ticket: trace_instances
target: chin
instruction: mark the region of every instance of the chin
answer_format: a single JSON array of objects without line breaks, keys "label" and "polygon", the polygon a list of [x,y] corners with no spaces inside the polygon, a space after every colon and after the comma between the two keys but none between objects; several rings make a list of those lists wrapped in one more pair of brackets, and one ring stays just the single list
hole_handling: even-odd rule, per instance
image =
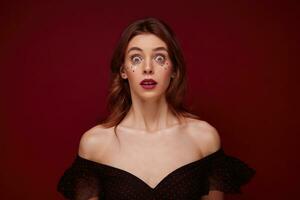
[{"label": "chin", "polygon": [[145,100],[158,100],[165,97],[165,94],[164,93],[160,93],[158,94],[157,92],[156,94],[152,94],[142,95]]}]

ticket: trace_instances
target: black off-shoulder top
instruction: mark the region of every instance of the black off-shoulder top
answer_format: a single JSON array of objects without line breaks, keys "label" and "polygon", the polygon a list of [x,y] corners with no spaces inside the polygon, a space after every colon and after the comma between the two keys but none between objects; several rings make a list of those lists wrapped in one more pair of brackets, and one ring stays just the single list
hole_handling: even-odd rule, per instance
[{"label": "black off-shoulder top", "polygon": [[57,184],[57,191],[61,193],[66,199],[77,200],[87,200],[93,197],[97,197],[101,200],[192,200],[199,200],[204,195],[208,194],[209,190],[218,190],[227,193],[241,193],[241,186],[249,182],[254,175],[256,171],[238,158],[227,155],[221,146],[221,148],[205,157],[182,166],[176,169],[167,175],[153,188],[151,187],[141,179],[131,173],[121,169],[108,165],[89,160],[81,157],[77,154],[72,164],[63,174]]}]

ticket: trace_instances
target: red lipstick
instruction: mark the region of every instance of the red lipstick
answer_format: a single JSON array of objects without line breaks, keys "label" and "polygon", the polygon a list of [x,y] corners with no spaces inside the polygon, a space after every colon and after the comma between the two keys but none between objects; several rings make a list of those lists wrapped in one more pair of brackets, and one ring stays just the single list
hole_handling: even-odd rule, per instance
[{"label": "red lipstick", "polygon": [[140,84],[144,89],[152,89],[156,86],[157,82],[155,80],[151,79],[145,79],[141,81]]}]

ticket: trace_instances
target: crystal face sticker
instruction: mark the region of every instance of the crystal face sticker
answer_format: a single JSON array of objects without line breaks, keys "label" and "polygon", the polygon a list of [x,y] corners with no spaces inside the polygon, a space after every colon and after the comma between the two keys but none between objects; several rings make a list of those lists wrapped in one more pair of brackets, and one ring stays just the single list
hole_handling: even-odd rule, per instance
[{"label": "crystal face sticker", "polygon": [[164,66],[163,64],[164,69],[167,70],[169,63],[167,61]]},{"label": "crystal face sticker", "polygon": [[[135,72],[137,68],[138,67],[143,65],[144,64],[143,61],[145,60],[142,56],[135,54],[131,56],[130,57],[130,63],[131,61],[130,67],[126,67],[127,70],[132,70],[132,72]],[[152,65],[158,65],[164,68],[164,70],[167,70],[169,66],[169,62],[167,60],[167,56],[163,54],[158,54],[154,56],[152,60],[153,61]]]},{"label": "crystal face sticker", "polygon": [[131,56],[130,55],[130,60],[132,64],[130,67],[133,72],[134,72],[139,64],[142,63],[143,59],[140,55],[135,54]]}]

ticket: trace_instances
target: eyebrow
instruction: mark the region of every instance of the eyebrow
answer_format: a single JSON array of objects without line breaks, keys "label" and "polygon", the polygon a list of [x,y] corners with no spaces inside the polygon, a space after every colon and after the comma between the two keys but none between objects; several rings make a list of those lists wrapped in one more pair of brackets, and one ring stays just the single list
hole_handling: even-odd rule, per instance
[{"label": "eyebrow", "polygon": [[[128,51],[127,53],[129,53],[129,52],[134,50],[141,51],[142,53],[143,50],[141,48],[137,47],[131,47]],[[164,47],[157,47],[152,50],[155,51],[163,50],[168,52],[168,50]]]}]

